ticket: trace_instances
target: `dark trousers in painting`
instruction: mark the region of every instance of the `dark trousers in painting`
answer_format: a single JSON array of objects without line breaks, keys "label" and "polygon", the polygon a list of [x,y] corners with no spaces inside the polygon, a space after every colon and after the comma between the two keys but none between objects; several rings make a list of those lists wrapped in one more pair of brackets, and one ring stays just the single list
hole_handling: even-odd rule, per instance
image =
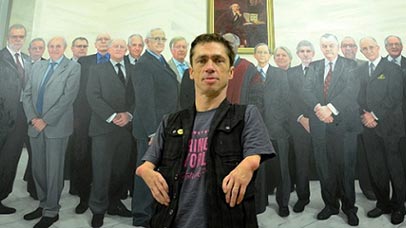
[{"label": "dark trousers in painting", "polygon": [[132,149],[132,137],[131,132],[121,128],[119,132],[115,131],[103,135],[93,136],[92,139],[92,157],[93,181],[89,203],[89,206],[93,214],[104,214],[109,206],[112,207],[116,206],[120,201],[122,187],[128,179],[130,154]]},{"label": "dark trousers in painting", "polygon": [[[389,137],[383,138],[377,135],[374,129],[364,128],[363,135],[369,169],[371,177],[373,191],[374,191],[377,201],[377,207],[383,210],[387,210],[404,211],[405,191],[405,178],[401,158],[401,154],[399,150],[399,137]],[[390,197],[390,193],[391,189],[389,185],[391,183],[392,191],[392,197]]]},{"label": "dark trousers in painting", "polygon": [[8,132],[4,145],[0,148],[0,201],[6,198],[12,191],[14,181],[16,174],[18,164],[21,154],[24,143],[28,137],[27,136],[27,131],[28,127],[25,114],[23,108],[22,103],[19,103],[17,110],[17,115],[14,129]]}]

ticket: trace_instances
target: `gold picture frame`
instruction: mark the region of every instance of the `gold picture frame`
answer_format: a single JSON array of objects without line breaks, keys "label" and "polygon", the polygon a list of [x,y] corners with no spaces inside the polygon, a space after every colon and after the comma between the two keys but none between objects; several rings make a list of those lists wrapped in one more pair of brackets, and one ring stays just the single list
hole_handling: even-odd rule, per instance
[{"label": "gold picture frame", "polygon": [[232,33],[236,34],[240,39],[241,46],[238,49],[238,53],[245,54],[252,54],[256,44],[261,43],[267,43],[272,51],[275,47],[273,15],[273,0],[208,0],[208,33],[220,33],[218,34]]}]

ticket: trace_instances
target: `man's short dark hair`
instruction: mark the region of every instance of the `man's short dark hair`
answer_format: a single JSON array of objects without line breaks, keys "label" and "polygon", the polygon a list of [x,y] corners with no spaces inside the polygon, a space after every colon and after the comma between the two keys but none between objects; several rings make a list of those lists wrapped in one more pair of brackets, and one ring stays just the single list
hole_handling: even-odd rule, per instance
[{"label": "man's short dark hair", "polygon": [[81,40],[87,41],[86,42],[88,45],[88,40],[84,37],[76,37],[76,38],[72,40],[72,47],[75,45],[76,41]]},{"label": "man's short dark hair", "polygon": [[190,61],[191,65],[193,65],[193,61],[192,61],[194,53],[194,49],[196,45],[214,42],[222,44],[225,48],[230,62],[230,66],[232,66],[234,61],[235,54],[229,42],[226,40],[220,35],[216,33],[212,33],[210,34],[202,34],[195,38],[191,45],[190,56]]}]

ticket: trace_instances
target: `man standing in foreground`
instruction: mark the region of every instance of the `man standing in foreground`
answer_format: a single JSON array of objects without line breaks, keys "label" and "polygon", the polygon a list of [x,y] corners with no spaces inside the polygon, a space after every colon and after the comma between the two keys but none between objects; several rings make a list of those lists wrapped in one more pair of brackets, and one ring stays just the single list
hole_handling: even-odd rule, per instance
[{"label": "man standing in foreground", "polygon": [[127,46],[125,41],[121,39],[114,39],[108,42],[108,53],[111,55],[109,61],[103,64],[90,66],[89,77],[86,91],[86,95],[91,109],[92,110],[89,129],[89,134],[92,138],[92,164],[93,182],[89,202],[89,206],[93,214],[92,223],[92,227],[100,227],[103,225],[104,215],[106,212],[110,215],[116,215],[124,217],[131,217],[131,213],[120,200],[122,187],[128,178],[129,161],[133,143],[131,133],[131,125],[132,115],[129,113],[133,110],[134,98],[131,81],[131,67],[125,64],[124,57],[127,50]]},{"label": "man standing in foreground", "polygon": [[309,186],[310,166],[310,161],[312,150],[312,146],[309,123],[309,115],[312,111],[310,106],[306,105],[303,99],[303,85],[305,80],[305,76],[311,62],[315,54],[314,47],[312,43],[306,40],[301,40],[296,47],[296,53],[301,62],[299,65],[289,68],[287,74],[289,86],[288,107],[288,127],[293,143],[295,157],[296,181],[296,191],[298,199],[293,208],[293,212],[302,212],[307,204],[310,202],[310,190]]},{"label": "man standing in foreground", "polygon": [[[404,204],[405,198],[405,184],[404,171],[401,158],[401,151],[399,151],[399,139],[405,135],[403,122],[402,105],[402,73],[400,68],[395,64],[390,62],[379,55],[380,48],[374,38],[370,37],[366,37],[360,40],[360,48],[362,53],[369,61],[358,68],[358,72],[361,82],[361,87],[358,99],[360,107],[362,122],[364,126],[362,134],[366,151],[367,162],[372,183],[372,188],[377,200],[376,207],[367,213],[367,217],[374,218],[391,213],[391,223],[396,225],[402,223],[404,219],[405,208]],[[391,188],[389,184],[391,184],[392,190],[392,197],[390,197]]]},{"label": "man standing in foreground", "polygon": [[34,65],[27,81],[23,96],[23,104],[29,125],[28,132],[32,149],[32,167],[33,175],[39,201],[39,205],[37,209],[30,213],[24,216],[24,220],[32,220],[42,217],[40,221],[33,227],[38,228],[42,228],[49,227],[60,218],[58,215],[60,207],[59,202],[64,184],[63,172],[64,168],[65,151],[67,146],[69,137],[73,131],[73,103],[79,90],[80,72],[80,65],[63,56],[67,46],[65,38],[60,37],[55,37],[50,40],[47,47],[50,57],[50,61],[42,61]]},{"label": "man standing in foreground", "polygon": [[304,102],[315,111],[309,114],[310,131],[312,139],[316,168],[320,181],[322,198],[325,205],[324,209],[317,215],[317,220],[325,220],[334,215],[338,214],[340,206],[339,200],[341,199],[341,208],[346,215],[348,224],[352,226],[357,226],[359,221],[355,204],[355,190],[354,183],[357,142],[357,136],[361,131],[362,127],[357,113],[358,109],[356,98],[359,88],[354,70],[356,66],[356,62],[338,55],[339,45],[336,35],[331,34],[324,34],[320,39],[320,48],[324,56],[323,59],[310,63],[304,82]]},{"label": "man standing in foreground", "polygon": [[137,169],[136,173],[143,178],[150,189],[158,205],[150,223],[151,227],[158,227],[162,226],[171,227],[257,227],[254,199],[254,182],[252,178],[261,161],[274,155],[273,149],[263,122],[258,110],[253,106],[232,105],[226,99],[226,94],[228,82],[233,76],[234,69],[231,64],[234,58],[234,53],[229,43],[223,38],[216,34],[204,34],[197,37],[192,44],[190,58],[191,65],[190,76],[195,82],[195,106],[170,115],[162,121],[150,148],[143,158],[145,162]]}]

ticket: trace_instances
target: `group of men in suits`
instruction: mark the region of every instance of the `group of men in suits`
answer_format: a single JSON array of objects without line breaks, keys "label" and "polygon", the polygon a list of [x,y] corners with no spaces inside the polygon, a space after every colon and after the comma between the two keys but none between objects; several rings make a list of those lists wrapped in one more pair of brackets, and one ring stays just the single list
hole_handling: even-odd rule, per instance
[{"label": "group of men in suits", "polygon": [[[50,39],[47,45],[50,59],[36,62],[45,49],[45,40],[35,38],[30,45],[31,59],[20,51],[26,36],[25,27],[17,24],[10,27],[7,38],[7,47],[0,51],[1,88],[0,93],[1,116],[0,143],[0,214],[14,213],[15,209],[1,204],[11,191],[19,158],[24,143],[32,154],[29,162],[32,166],[36,194],[40,202],[38,208],[23,217],[28,220],[42,218],[35,227],[48,227],[58,220],[59,200],[63,186],[65,153],[69,153],[71,171],[71,186],[81,199],[74,211],[80,215],[90,208],[93,214],[92,227],[102,227],[105,213],[133,218],[133,225],[147,227],[152,211],[151,204],[153,199],[149,189],[140,177],[134,177],[133,170],[142,163],[142,158],[163,116],[194,103],[194,83],[189,77],[189,63],[185,60],[189,43],[182,37],[175,37],[168,43],[173,57],[167,62],[162,54],[167,38],[161,28],[150,29],[145,39],[146,49],[143,55],[144,39],[138,34],[131,35],[127,40],[111,39],[109,34],[100,33],[95,40],[96,54],[86,56],[88,44],[87,38],[79,37],[72,42],[73,62],[65,57],[66,40],[60,36]],[[345,37],[340,45],[345,58],[338,55],[340,44],[333,34],[324,34],[319,41],[324,58],[313,62],[314,46],[308,41],[299,42],[296,53],[302,62],[299,66],[281,70],[268,64],[272,53],[267,44],[258,44],[253,51],[258,63],[258,67],[236,54],[234,61],[234,77],[227,90],[227,98],[234,103],[257,105],[262,114],[274,147],[278,153],[278,159],[262,164],[257,177],[257,213],[264,212],[270,191],[269,180],[276,180],[276,197],[281,217],[289,216],[289,195],[294,184],[299,198],[293,208],[294,212],[301,212],[309,202],[309,160],[313,152],[325,207],[316,217],[322,220],[338,213],[340,206],[347,216],[349,225],[358,225],[354,186],[356,160],[363,167],[359,174],[361,188],[367,197],[377,199],[376,208],[367,213],[369,217],[377,217],[386,213],[392,213],[391,222],[396,225],[403,221],[404,215],[406,157],[398,147],[405,148],[405,78],[406,59],[401,56],[402,44],[399,37],[389,36],[384,40],[389,56],[381,59],[377,42],[371,37],[363,38],[360,43],[361,52],[368,61],[356,61],[356,42],[350,37]],[[293,138],[296,171],[294,183],[290,181],[289,154],[289,137]],[[236,51],[240,45],[239,36],[229,33],[223,36]],[[132,211],[128,210],[119,199],[129,191],[133,196]],[[389,183],[392,184],[393,193],[390,201]]]},{"label": "group of men in suits", "polygon": [[[405,73],[396,63],[401,66],[402,56],[401,57],[402,43],[398,36],[388,36],[384,42],[389,55],[385,58],[379,57],[379,47],[375,39],[367,37],[360,40],[360,49],[368,61],[356,61],[357,46],[353,38],[345,37],[342,42],[342,51],[346,58],[342,57],[338,54],[340,45],[335,35],[325,33],[320,39],[320,48],[324,56],[321,60],[311,62],[315,52],[313,46],[308,40],[299,42],[296,53],[301,60],[301,65],[287,69],[288,87],[283,87],[279,75],[268,62],[270,51],[266,44],[258,44],[254,50],[254,56],[258,62],[258,72],[265,77],[264,96],[263,100],[265,108],[264,119],[266,124],[272,126],[269,130],[270,136],[283,137],[283,133],[272,134],[278,127],[289,132],[292,138],[296,160],[296,188],[298,200],[292,209],[296,212],[301,212],[309,202],[309,159],[312,150],[321,187],[322,198],[325,204],[324,209],[317,215],[317,219],[324,220],[339,213],[341,199],[341,208],[347,216],[349,225],[355,226],[359,224],[355,202],[354,180],[356,172],[355,170],[357,159],[360,167],[359,174],[361,188],[368,199],[377,199],[376,208],[368,212],[367,216],[373,218],[391,212],[391,223],[396,224],[403,222],[405,212],[404,203],[405,192],[404,157],[402,150],[405,132],[403,112]],[[289,164],[287,160],[289,149],[281,150],[280,139],[272,142],[278,154],[278,163],[281,174],[276,196],[279,207],[279,215],[283,217],[289,215],[288,205],[290,189]],[[288,100],[282,103],[289,107],[288,120],[275,118],[271,121],[266,121],[274,113],[287,108],[276,105],[275,100],[284,99],[282,93],[278,96],[269,93],[278,93],[278,86],[289,90]],[[270,175],[261,178],[260,169],[257,180],[270,181]],[[267,100],[275,102],[267,108]],[[392,185],[392,197],[388,184]]]}]

